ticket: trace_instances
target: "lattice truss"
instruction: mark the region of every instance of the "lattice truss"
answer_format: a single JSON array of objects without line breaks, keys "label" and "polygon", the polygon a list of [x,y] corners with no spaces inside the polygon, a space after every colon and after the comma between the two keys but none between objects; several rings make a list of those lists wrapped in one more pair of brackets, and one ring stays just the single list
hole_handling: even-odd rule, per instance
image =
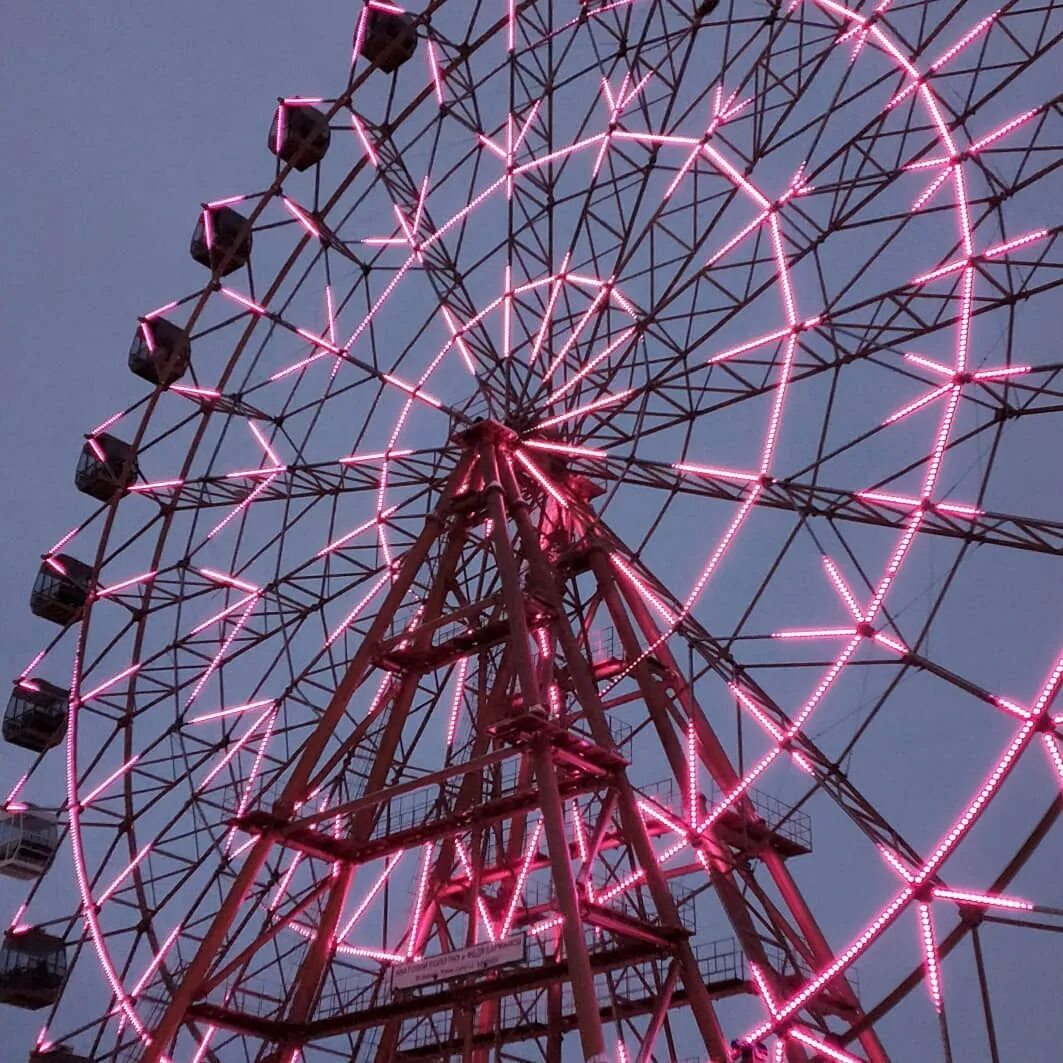
[{"label": "lattice truss", "polygon": [[[44,556],[52,592],[79,557],[94,573],[51,643],[20,672],[15,698],[50,682],[70,691],[63,749],[20,752],[4,830],[28,810],[51,810],[66,843],[14,913],[5,957],[29,936],[61,942],[66,993],[40,992],[48,1010],[34,1058],[188,1062],[458,1059],[780,1060],[1019,1059],[1056,1019],[1060,786],[1059,498],[1059,45],[1063,16],[1055,3],[771,2],[436,2],[409,14],[374,0],[355,17],[350,81],[338,95],[285,97],[268,135],[276,166],[263,189],[206,202],[196,233],[210,279],[139,321],[134,348],[156,385],[87,434],[85,463],[112,476],[98,507]],[[293,157],[288,138],[309,127],[320,151]],[[449,955],[450,973],[417,975]]]}]

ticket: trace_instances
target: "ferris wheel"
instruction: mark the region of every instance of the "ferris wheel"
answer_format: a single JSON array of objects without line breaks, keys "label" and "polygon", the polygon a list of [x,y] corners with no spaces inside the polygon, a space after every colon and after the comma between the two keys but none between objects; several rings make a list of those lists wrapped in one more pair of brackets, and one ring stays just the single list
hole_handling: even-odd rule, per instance
[{"label": "ferris wheel", "polygon": [[[1062,125],[1057,75],[1063,5],[622,0],[435,1],[416,11],[373,0],[352,13],[350,81],[337,92],[280,97],[263,129],[263,164],[250,192],[213,191],[189,226],[203,285],[143,314],[130,330],[131,403],[88,432],[74,480],[94,510],[44,554],[29,605],[57,634],[16,678],[2,728],[20,777],[0,811],[0,873],[26,883],[0,952],[0,1002],[42,1012],[36,1063],[324,1063],[329,1060],[838,1061],[1021,1059],[1058,1040],[1059,815],[1063,807],[1063,654],[1058,612],[1063,526],[1058,460],[1063,369],[1058,353]],[[51,879],[70,863],[78,901],[62,907]]]}]

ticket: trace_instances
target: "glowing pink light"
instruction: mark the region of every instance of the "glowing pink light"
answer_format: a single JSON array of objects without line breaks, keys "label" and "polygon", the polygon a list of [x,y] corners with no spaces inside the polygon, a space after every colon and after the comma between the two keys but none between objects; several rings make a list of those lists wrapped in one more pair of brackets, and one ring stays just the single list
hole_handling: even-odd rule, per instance
[{"label": "glowing pink light", "polygon": [[1032,911],[1036,907],[1033,903],[1024,899],[1007,896],[989,894],[977,891],[960,890],[938,887],[931,892],[936,899],[950,900],[962,904],[990,907],[1020,911]]},{"label": "glowing pink light", "polygon": [[903,643],[889,635],[879,632],[875,632],[871,637],[877,643],[886,647],[898,655],[903,657],[908,654],[908,647]]},{"label": "glowing pink light", "polygon": [[515,37],[516,9],[515,0],[507,0],[507,27],[506,31],[507,37],[507,52],[513,52],[515,45]]},{"label": "glowing pink light", "polygon": [[1028,365],[1016,365],[987,370],[978,371],[973,374],[973,380],[981,382],[991,380],[1003,379],[1012,376],[1025,374],[1031,371],[1032,367]]},{"label": "glowing pink light", "polygon": [[419,385],[411,385],[390,374],[385,373],[381,375],[385,381],[405,392],[415,399],[423,402],[437,409],[441,409],[443,405],[441,401],[421,390]]},{"label": "glowing pink light", "polygon": [[247,496],[244,500],[235,507],[207,533],[207,539],[210,540],[220,533],[228,524],[250,506],[273,482],[279,474],[274,472],[261,481]]},{"label": "glowing pink light", "polygon": [[609,456],[608,452],[600,449],[556,443],[552,441],[537,439],[527,439],[522,441],[522,445],[535,450],[560,454],[568,456],[598,459],[603,459]]},{"label": "glowing pink light", "polygon": [[260,594],[251,594],[247,605],[230,632],[194,687],[191,694],[185,703],[185,709],[189,708],[199,695],[220,664],[223,657],[252,615],[260,599]]},{"label": "glowing pink light", "polygon": [[[496,931],[482,894],[478,894],[476,900],[477,908],[488,938],[492,943],[496,941]],[[464,844],[460,839],[456,839],[456,850],[467,878],[471,881],[474,877],[471,860]]]},{"label": "glowing pink light", "polygon": [[926,973],[928,991],[935,1009],[939,1014],[942,1010],[942,999],[940,966],[935,939],[930,904],[918,903],[918,910],[921,941],[924,953],[924,965]]},{"label": "glowing pink light", "polygon": [[568,508],[568,501],[565,497],[528,456],[523,451],[518,449],[514,453],[515,458],[523,465],[528,472],[557,504],[563,508]]},{"label": "glowing pink light", "polygon": [[274,478],[281,473],[285,472],[287,467],[283,465],[277,466],[270,466],[254,469],[239,470],[225,474],[225,479],[239,479],[254,478],[260,476],[267,476]]},{"label": "glowing pink light", "polygon": [[891,414],[882,423],[883,427],[900,421],[924,408],[954,389],[955,385],[948,383],[935,388]]},{"label": "glowing pink light", "polygon": [[209,568],[199,568],[197,571],[208,579],[228,586],[232,586],[247,592],[259,593],[261,589],[254,585],[229,574],[225,573]]},{"label": "glowing pink light", "polygon": [[544,373],[544,379],[550,379],[564,362],[568,354],[578,341],[581,334],[597,312],[602,302],[608,295],[608,285],[603,285],[600,289],[560,350]]},{"label": "glowing pink light", "polygon": [[133,987],[130,996],[135,999],[162,963],[165,956],[184,925],[179,922],[161,945],[158,952],[153,956],[143,974]]},{"label": "glowing pink light", "polygon": [[[213,226],[212,216],[209,209],[205,209],[202,213],[202,218],[204,237],[207,248],[212,250],[214,241]],[[151,349],[151,343],[148,348]]]},{"label": "glowing pink light", "polygon": [[96,598],[104,598],[139,584],[151,581],[157,574],[156,570],[151,571],[135,576],[100,590],[96,592]]},{"label": "glowing pink light", "polygon": [[968,154],[975,154],[1026,123],[1041,112],[1041,108],[1035,108],[1022,113],[973,143],[969,147]]},{"label": "glowing pink light", "polygon": [[573,826],[573,832],[576,842],[581,862],[586,863],[589,857],[589,845],[585,827],[580,810],[578,800],[573,799],[570,803],[571,815]]},{"label": "glowing pink light", "polygon": [[843,1050],[800,1028],[796,1027],[787,1032],[787,1037],[819,1052],[828,1059],[840,1063],[863,1063],[858,1058]]},{"label": "glowing pink light", "polygon": [[778,742],[783,742],[785,738],[784,732],[777,726],[757,703],[737,684],[731,683],[729,688],[736,699],[757,721],[764,730]]},{"label": "glowing pink light", "polygon": [[241,194],[213,201],[207,202],[207,207],[213,209],[219,208],[236,204],[243,202],[247,197]]},{"label": "glowing pink light", "polygon": [[418,942],[420,921],[423,913],[429,875],[431,858],[434,847],[434,842],[427,842],[423,848],[423,854],[418,882],[415,902],[410,926],[409,939],[406,951],[406,960],[414,959]]},{"label": "glowing pink light", "polygon": [[[60,550],[78,534],[80,527],[75,527],[63,536],[48,552],[49,555],[55,554]],[[42,657],[44,651],[42,651]]]},{"label": "glowing pink light", "polygon": [[267,309],[249,298],[238,292],[225,286],[221,286],[220,291],[222,295],[231,300],[259,315],[267,314]]},{"label": "glowing pink light", "polygon": [[260,726],[273,713],[272,703],[270,707],[266,708],[261,714],[257,716],[244,733],[227,751],[195,788],[197,793],[204,791],[247,744]]},{"label": "glowing pink light", "polygon": [[151,311],[143,315],[144,321],[149,321],[169,311],[174,309],[179,305],[177,301],[172,301]]},{"label": "glowing pink light", "polygon": [[640,577],[633,567],[627,564],[623,557],[614,552],[610,554],[610,561],[636,589],[647,603],[670,625],[676,623],[677,619],[675,612],[664,603],[649,587]]},{"label": "glowing pink light", "polygon": [[825,628],[790,629],[773,632],[770,637],[780,639],[811,639],[822,638],[851,637],[856,634],[856,629],[852,628]]},{"label": "glowing pink light", "polygon": [[99,910],[147,855],[151,851],[153,843],[148,843],[140,849],[133,859],[95,900],[94,905],[95,909]]},{"label": "glowing pink light", "polygon": [[505,939],[509,935],[530,869],[537,849],[544,824],[540,818],[535,827],[527,846],[523,861],[515,883],[513,893],[498,935],[499,940]]},{"label": "glowing pink light", "polygon": [[952,174],[951,167],[944,170],[932,180],[919,196],[914,200],[911,208],[911,212],[916,212],[922,209],[933,197],[936,193],[945,183]]},{"label": "glowing pink light", "polygon": [[87,444],[94,455],[101,464],[106,464],[107,459],[105,453],[95,437],[89,436],[87,439]]},{"label": "glowing pink light", "polygon": [[1050,235],[1050,229],[1038,229],[1022,236],[994,246],[984,251],[981,256],[986,259],[991,259],[1003,256],[1019,248],[1029,245]]},{"label": "glowing pink light", "polygon": [[102,793],[114,782],[129,772],[140,759],[141,754],[136,754],[114,771],[83,798],[78,802],[81,810],[88,808],[98,796]]},{"label": "glowing pink light", "polygon": [[905,881],[909,883],[914,882],[914,876],[905,863],[890,848],[880,843],[877,848],[880,854],[883,858],[898,875]]},{"label": "glowing pink light", "polygon": [[716,364],[766,345],[784,338],[793,334],[793,327],[788,327],[766,334],[721,352],[709,358],[706,364]]},{"label": "glowing pink light", "polygon": [[685,840],[690,836],[690,827],[674,818],[655,802],[640,798],[637,802],[639,809],[646,815],[656,820]]},{"label": "glowing pink light", "polygon": [[368,592],[337,627],[326,639],[325,648],[330,647],[347,629],[368,605],[380,590],[391,579],[389,571],[384,573],[373,585]]},{"label": "glowing pink light", "polygon": [[502,328],[502,359],[508,359],[512,353],[512,317],[513,299],[511,266],[507,264],[504,271],[504,286]]},{"label": "glowing pink light", "polygon": [[537,361],[553,316],[554,308],[562,287],[566,278],[571,252],[566,252],[557,275],[553,280],[551,289],[540,325],[530,351],[529,364],[534,365]]},{"label": "glowing pink light", "polygon": [[955,372],[953,368],[944,364],[915,353],[907,352],[904,356],[905,360],[910,362],[938,375],[945,377],[951,380],[955,376]]},{"label": "glowing pink light", "polygon": [[330,356],[334,352],[326,351],[320,351],[294,364],[276,372],[269,377],[270,382],[275,382],[287,376],[300,371],[312,363],[319,360]]},{"label": "glowing pink light", "polygon": [[698,784],[698,768],[697,743],[694,723],[692,719],[688,724],[687,731],[687,804],[689,821],[693,824],[697,822],[699,789]]},{"label": "glowing pink light", "polygon": [[263,699],[198,715],[189,719],[187,724],[199,724],[228,717],[266,706],[271,706],[275,703],[273,699]]},{"label": "glowing pink light", "polygon": [[190,636],[195,636],[232,613],[237,611],[245,606],[257,596],[258,592],[254,592],[243,597],[216,613],[206,620],[199,624],[190,631]]},{"label": "glowing pink light", "polygon": [[205,1057],[217,1028],[213,1026],[207,1026],[199,1043],[196,1051],[190,1063],[201,1063]]},{"label": "glowing pink light", "polygon": [[758,474],[739,471],[722,467],[710,466],[686,462],[672,463],[672,468],[681,472],[732,480],[742,483],[756,482],[759,478]]},{"label": "glowing pink light", "polygon": [[447,726],[446,739],[446,746],[448,750],[452,748],[457,728],[459,713],[462,704],[468,664],[468,658],[463,656],[458,663],[455,681],[454,692]]},{"label": "glowing pink light", "polygon": [[621,392],[608,394],[591,402],[575,408],[565,413],[560,414],[537,423],[532,430],[542,430],[609,406],[626,403],[636,393],[638,389],[627,389]]},{"label": "glowing pink light", "polygon": [[301,327],[297,327],[293,330],[299,335],[311,343],[316,347],[320,347],[336,355],[343,354],[343,349],[332,344],[323,337],[314,333],[307,329]]},{"label": "glowing pink light", "polygon": [[379,164],[379,159],[377,153],[366,132],[358,116],[352,111],[351,116],[352,126],[361,144],[370,163],[376,168]]},{"label": "glowing pink light", "polygon": [[20,810],[15,802],[18,796],[29,777],[29,772],[25,772],[18,780],[5,799],[2,806],[4,810],[11,811]]},{"label": "glowing pink light", "polygon": [[84,704],[95,699],[118,684],[123,680],[137,673],[141,667],[141,663],[135,663],[99,685],[87,694],[78,699],[78,704]]},{"label": "glowing pink light", "polygon": [[398,507],[392,506],[364,522],[351,531],[346,533],[329,544],[315,555],[317,559],[333,551],[340,548],[354,538],[371,528],[377,526],[381,520],[387,519]]},{"label": "glowing pink light", "polygon": [[402,851],[389,857],[386,861],[383,869],[365,896],[356,908],[347,922],[337,935],[337,939],[341,941],[351,932],[387,881],[392,871],[404,854]]},{"label": "glowing pink light", "polygon": [[1062,787],[1063,785],[1063,756],[1053,735],[1047,734],[1042,734],[1042,741],[1050,761],[1058,776]]},{"label": "glowing pink light", "polygon": [[286,196],[282,196],[281,199],[285,208],[309,235],[316,238],[320,237],[320,230],[308,214],[297,204]]},{"label": "glowing pink light", "polygon": [[64,564],[54,557],[47,557],[42,560],[44,560],[44,564],[58,573],[63,576],[68,575],[67,570]]},{"label": "glowing pink light", "polygon": [[756,963],[750,962],[749,967],[752,978],[765,1005],[773,1016],[777,1016],[777,1007],[774,996],[764,973]]},{"label": "glowing pink light", "polygon": [[564,920],[564,916],[553,916],[540,921],[527,927],[527,933],[537,937],[556,927],[563,926]]},{"label": "glowing pink light", "polygon": [[221,392],[216,391],[212,388],[200,388],[192,387],[187,384],[170,384],[170,390],[193,399],[203,399],[207,401],[221,398]]},{"label": "glowing pink light", "polygon": [[441,73],[433,42],[429,39],[426,43],[426,51],[430,74],[438,104],[442,106],[444,102],[444,93],[443,82]]},{"label": "glowing pink light", "polygon": [[616,339],[590,360],[564,384],[558,388],[547,397],[546,405],[553,405],[573,388],[600,364],[607,359],[617,350],[626,344],[637,331],[634,326],[625,330]]},{"label": "glowing pink light", "polygon": [[617,1063],[629,1063],[629,1058],[623,1041],[618,1039],[616,1046]]}]

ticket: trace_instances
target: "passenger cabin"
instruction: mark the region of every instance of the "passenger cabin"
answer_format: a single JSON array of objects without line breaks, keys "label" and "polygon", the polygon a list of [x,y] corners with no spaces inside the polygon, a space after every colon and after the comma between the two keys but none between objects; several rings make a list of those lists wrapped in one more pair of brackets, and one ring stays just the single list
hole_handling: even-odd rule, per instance
[{"label": "passenger cabin", "polygon": [[36,615],[61,625],[66,625],[79,619],[92,585],[92,567],[66,554],[58,554],[46,558],[41,565],[30,596],[30,609]]},{"label": "passenger cabin", "polygon": [[35,1010],[51,1006],[59,999],[68,971],[66,946],[63,939],[34,928],[22,931],[7,931],[0,954],[0,1002],[31,1010]]},{"label": "passenger cabin", "polygon": [[190,246],[191,257],[197,262],[222,276],[233,273],[247,263],[252,249],[252,234],[247,218],[229,206],[205,206],[199,215]]},{"label": "passenger cabin", "polygon": [[168,386],[181,378],[187,370],[190,359],[190,342],[184,330],[166,319],[156,317],[141,320],[135,333],[129,352],[128,365],[132,372],[154,385]]},{"label": "passenger cabin", "polygon": [[371,6],[366,9],[366,22],[359,53],[367,60],[386,73],[393,73],[414,55],[417,45],[417,31],[414,17],[407,13],[388,12]]},{"label": "passenger cabin", "polygon": [[0,874],[17,879],[38,880],[49,868],[56,854],[59,844],[59,822],[56,814],[45,810],[30,808],[0,811]]},{"label": "passenger cabin", "polygon": [[67,730],[69,691],[40,679],[25,678],[16,682],[6,708],[2,728],[4,740],[16,746],[39,753],[54,747],[62,742]]},{"label": "passenger cabin", "polygon": [[286,103],[282,101],[274,113],[269,132],[268,145],[271,152],[301,172],[320,162],[326,153],[330,144],[331,134],[326,114],[307,104]]},{"label": "passenger cabin", "polygon": [[110,501],[117,492],[124,494],[130,482],[138,476],[138,470],[131,445],[109,434],[101,434],[87,439],[80,456],[75,473],[75,486],[81,491],[101,501]]}]

